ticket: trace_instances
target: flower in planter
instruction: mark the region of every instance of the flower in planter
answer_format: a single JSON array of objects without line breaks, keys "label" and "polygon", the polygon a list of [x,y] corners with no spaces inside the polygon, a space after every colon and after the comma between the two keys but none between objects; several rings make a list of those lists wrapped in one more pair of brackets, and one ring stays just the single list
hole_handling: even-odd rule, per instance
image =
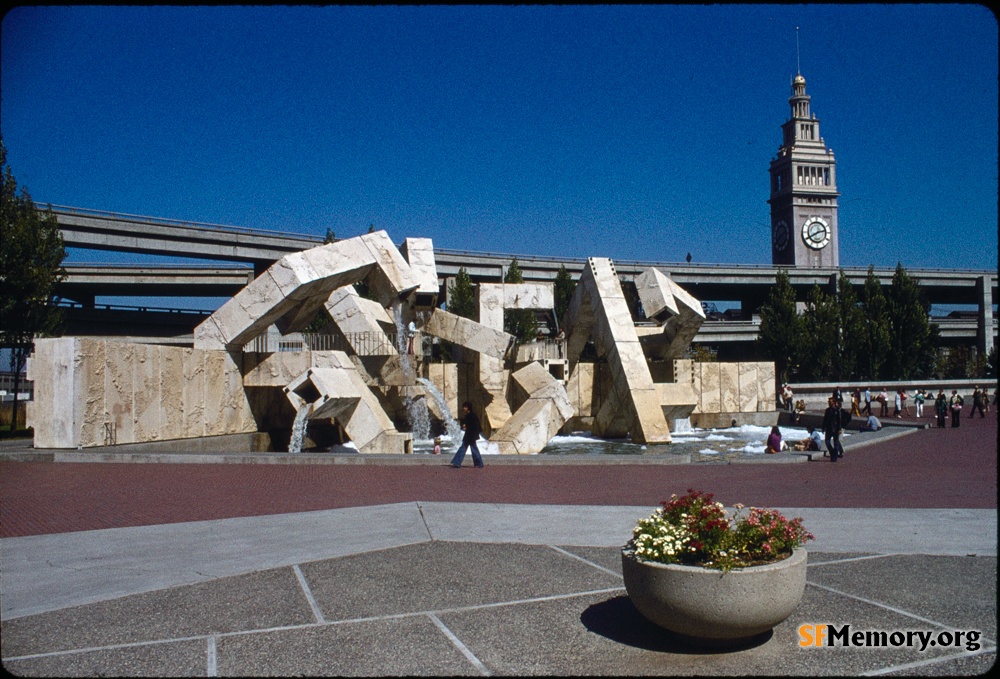
[{"label": "flower in planter", "polygon": [[649,517],[638,521],[625,551],[641,560],[669,564],[674,563],[727,570],[775,562],[788,557],[795,548],[814,538],[802,525],[802,518],[788,519],[775,510],[751,507],[745,515],[744,506],[737,503],[735,515],[728,518],[722,503],[712,501],[713,494],[689,489],[688,494],[681,497],[674,495]]}]

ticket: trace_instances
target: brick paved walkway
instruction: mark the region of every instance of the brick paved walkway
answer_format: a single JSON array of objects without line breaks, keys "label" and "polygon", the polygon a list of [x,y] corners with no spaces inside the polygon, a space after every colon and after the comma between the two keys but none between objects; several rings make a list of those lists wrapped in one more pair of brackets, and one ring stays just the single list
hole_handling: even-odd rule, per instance
[{"label": "brick paved walkway", "polygon": [[551,466],[489,465],[483,470],[449,468],[444,455],[441,466],[189,464],[113,464],[0,462],[0,538],[118,527],[148,525],[417,501],[441,501],[530,504],[655,506],[661,499],[693,487],[715,493],[721,502],[787,507],[995,508],[997,504],[997,420],[995,412],[983,419],[963,417],[959,429],[927,429],[851,451],[842,462],[819,461],[803,464]]}]

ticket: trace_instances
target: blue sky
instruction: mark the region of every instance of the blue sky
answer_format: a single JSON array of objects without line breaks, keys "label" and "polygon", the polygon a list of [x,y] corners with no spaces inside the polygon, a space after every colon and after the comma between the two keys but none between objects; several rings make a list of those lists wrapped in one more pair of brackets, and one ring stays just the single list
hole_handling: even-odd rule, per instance
[{"label": "blue sky", "polygon": [[[801,67],[823,135],[837,157],[841,265],[994,269],[997,265],[998,29],[993,13],[978,5],[878,5],[294,7],[21,7],[3,16],[0,68],[0,128],[14,174],[37,201],[160,217],[323,235],[329,227],[339,238],[384,228],[397,243],[408,236],[433,238],[438,248],[680,262],[689,251],[695,262],[770,264],[769,163],[780,144],[796,62],[796,25],[799,29]],[[71,260],[127,261],[126,257],[73,251]]]}]

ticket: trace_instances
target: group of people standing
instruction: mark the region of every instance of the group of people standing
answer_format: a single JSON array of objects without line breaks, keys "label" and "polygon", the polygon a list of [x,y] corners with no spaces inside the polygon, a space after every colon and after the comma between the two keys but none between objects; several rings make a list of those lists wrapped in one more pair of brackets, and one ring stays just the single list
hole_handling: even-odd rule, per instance
[{"label": "group of people standing", "polygon": [[[898,389],[891,398],[885,388],[873,396],[871,388],[867,387],[863,390],[855,388],[852,395],[851,415],[867,415],[873,417],[873,404],[879,404],[879,417],[888,417],[890,400],[893,405],[892,417],[899,418],[911,416],[908,403],[910,399],[905,389]],[[915,410],[915,417],[923,418],[925,403],[933,402],[939,427],[944,427],[947,414],[951,414],[953,427],[959,426],[961,411],[965,400],[956,390],[952,390],[951,397],[947,397],[943,390],[939,390],[936,399],[932,389],[917,389],[912,399]],[[973,403],[970,417],[978,411],[981,417],[990,411],[990,401],[988,392],[976,386],[972,397]],[[998,395],[994,394],[993,405]]]}]

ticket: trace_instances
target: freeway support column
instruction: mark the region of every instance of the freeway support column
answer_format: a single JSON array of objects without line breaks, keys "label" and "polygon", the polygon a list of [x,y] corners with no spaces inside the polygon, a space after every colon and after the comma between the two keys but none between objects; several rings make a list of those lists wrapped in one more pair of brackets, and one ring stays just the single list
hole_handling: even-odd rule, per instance
[{"label": "freeway support column", "polygon": [[993,328],[993,305],[991,279],[991,275],[983,275],[978,277],[976,282],[978,299],[980,307],[977,319],[977,348],[985,357],[994,345]]}]

